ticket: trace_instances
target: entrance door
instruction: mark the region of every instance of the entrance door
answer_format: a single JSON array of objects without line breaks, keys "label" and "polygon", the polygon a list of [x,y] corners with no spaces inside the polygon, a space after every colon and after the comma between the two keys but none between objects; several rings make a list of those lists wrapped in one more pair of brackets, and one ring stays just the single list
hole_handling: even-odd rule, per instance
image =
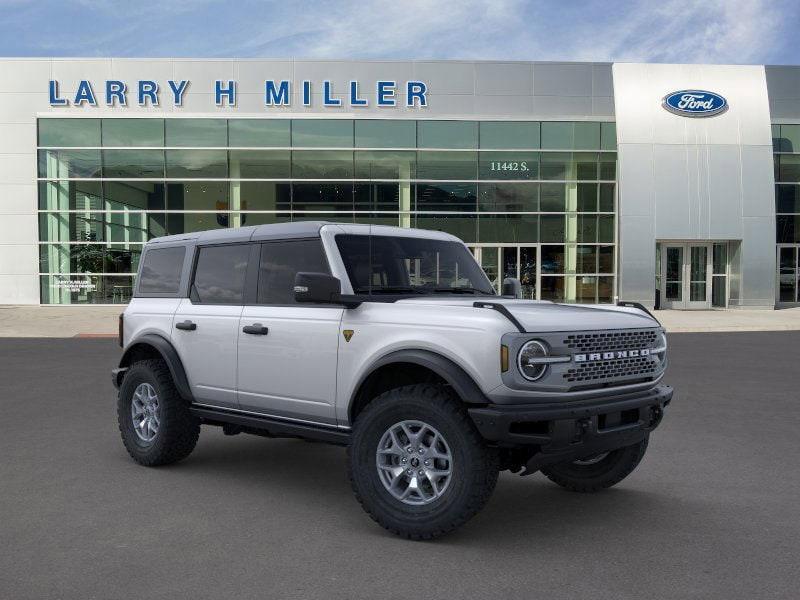
[{"label": "entrance door", "polygon": [[663,286],[662,295],[662,307],[666,309],[711,309],[711,244],[701,243],[663,243],[661,251],[662,262],[661,269]]},{"label": "entrance door", "polygon": [[476,258],[494,286],[498,293],[502,293],[502,281],[509,277],[519,279],[522,286],[522,297],[529,300],[538,298],[538,267],[539,262],[538,245],[508,245],[506,246],[480,246],[473,248]]}]

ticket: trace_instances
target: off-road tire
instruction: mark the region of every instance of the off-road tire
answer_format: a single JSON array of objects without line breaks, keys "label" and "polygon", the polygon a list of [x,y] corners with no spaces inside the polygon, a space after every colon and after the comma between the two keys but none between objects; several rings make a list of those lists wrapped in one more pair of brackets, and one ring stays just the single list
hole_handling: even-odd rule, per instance
[{"label": "off-road tire", "polygon": [[628,476],[638,466],[644,455],[648,445],[649,437],[645,437],[641,442],[609,452],[607,456],[595,464],[582,465],[571,462],[562,463],[546,466],[541,468],[542,473],[553,482],[570,491],[585,493],[597,492],[615,485]]},{"label": "off-road tire", "polygon": [[[460,401],[442,385],[418,384],[398,388],[385,392],[368,404],[355,421],[347,459],[349,479],[357,500],[373,520],[392,533],[413,540],[424,540],[436,538],[461,526],[483,508],[494,490],[499,474],[497,451],[487,446],[473,425]],[[388,428],[404,420],[420,420],[436,428],[446,440],[452,453],[452,479],[440,497],[429,504],[414,506],[403,503],[388,492],[378,475],[376,460],[376,452],[381,438]]]},{"label": "off-road tire", "polygon": [[[147,466],[158,466],[174,463],[187,457],[193,450],[198,440],[200,429],[200,421],[189,412],[189,404],[178,393],[166,363],[159,359],[149,359],[134,363],[125,374],[119,390],[117,406],[118,425],[126,450],[137,463]],[[158,432],[152,441],[146,442],[139,438],[134,430],[131,415],[131,403],[134,392],[141,383],[150,383],[157,393],[160,413],[160,423]]]}]

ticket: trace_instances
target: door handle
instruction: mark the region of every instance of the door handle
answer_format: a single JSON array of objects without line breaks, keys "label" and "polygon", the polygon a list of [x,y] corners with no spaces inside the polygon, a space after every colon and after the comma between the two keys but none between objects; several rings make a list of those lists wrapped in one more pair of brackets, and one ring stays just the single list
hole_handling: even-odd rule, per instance
[{"label": "door handle", "polygon": [[247,334],[258,335],[267,335],[269,331],[267,327],[259,323],[254,323],[256,324],[245,326],[243,327],[242,331]]},{"label": "door handle", "polygon": [[197,329],[197,324],[191,321],[187,320],[186,321],[175,324],[175,328],[181,330],[189,331],[193,331]]}]

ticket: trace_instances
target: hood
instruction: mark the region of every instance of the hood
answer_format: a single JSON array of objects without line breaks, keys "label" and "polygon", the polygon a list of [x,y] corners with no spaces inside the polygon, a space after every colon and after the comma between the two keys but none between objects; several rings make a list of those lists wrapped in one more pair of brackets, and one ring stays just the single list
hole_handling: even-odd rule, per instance
[{"label": "hood", "polygon": [[434,305],[470,307],[477,301],[503,304],[528,332],[543,332],[624,329],[655,327],[661,326],[658,321],[636,308],[611,305],[591,305],[559,304],[546,301],[534,301],[482,296],[449,298],[411,298],[399,300],[398,303],[408,303]]}]

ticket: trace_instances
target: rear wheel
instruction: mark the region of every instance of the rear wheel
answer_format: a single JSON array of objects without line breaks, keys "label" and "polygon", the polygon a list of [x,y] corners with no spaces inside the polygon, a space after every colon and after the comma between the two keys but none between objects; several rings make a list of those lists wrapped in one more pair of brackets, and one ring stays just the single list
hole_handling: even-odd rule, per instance
[{"label": "rear wheel", "polygon": [[348,451],[348,470],[352,486],[358,500],[373,519],[391,532],[410,539],[431,539],[457,528],[477,513],[487,502],[496,484],[498,473],[497,455],[495,451],[487,447],[469,419],[460,402],[441,386],[422,384],[393,389],[373,400],[358,417],[354,425],[352,441]]},{"label": "rear wheel", "polygon": [[188,456],[194,448],[199,437],[200,421],[189,412],[188,403],[180,396],[173,382],[168,368],[163,360],[151,359],[134,363],[125,374],[118,394],[118,423],[123,442],[130,456],[140,464],[148,466],[164,465],[176,462]]},{"label": "rear wheel", "polygon": [[542,473],[552,481],[568,490],[587,493],[599,491],[617,484],[630,474],[638,465],[642,459],[647,448],[649,438],[646,437],[639,443],[601,454],[586,457],[568,462],[551,465],[541,468]]}]

